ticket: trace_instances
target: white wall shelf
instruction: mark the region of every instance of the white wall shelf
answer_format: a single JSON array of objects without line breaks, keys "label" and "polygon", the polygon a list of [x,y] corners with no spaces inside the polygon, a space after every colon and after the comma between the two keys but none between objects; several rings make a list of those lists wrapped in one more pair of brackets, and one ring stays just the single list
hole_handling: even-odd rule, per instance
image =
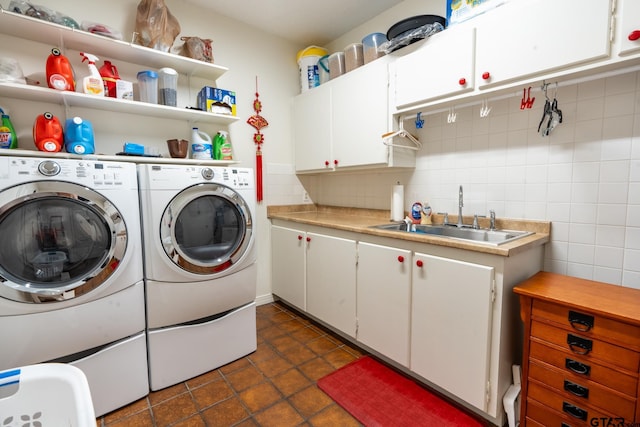
[{"label": "white wall shelf", "polygon": [[161,51],[95,34],[4,10],[0,10],[0,33],[36,42],[57,45],[61,48],[82,51],[89,51],[100,58],[119,60],[130,63],[143,64],[154,68],[171,67],[180,73],[188,76],[216,80],[229,69],[221,66],[166,52]]},{"label": "white wall shelf", "polygon": [[0,96],[25,100],[63,105],[67,107],[76,107],[107,111],[112,111],[120,113],[187,121],[191,123],[208,123],[229,124],[238,120],[237,116],[218,114],[192,109],[174,107],[129,100],[106,97],[99,97],[77,92],[55,90],[47,87],[10,83],[0,83]]},{"label": "white wall shelf", "polygon": [[80,159],[104,161],[115,161],[139,163],[174,164],[217,166],[228,166],[238,164],[238,161],[216,160],[188,159],[164,157],[153,157],[122,155],[111,155],[99,154],[81,155],[65,152],[57,152],[53,153],[33,150],[13,149],[0,149],[0,156],[29,157],[63,159]]}]

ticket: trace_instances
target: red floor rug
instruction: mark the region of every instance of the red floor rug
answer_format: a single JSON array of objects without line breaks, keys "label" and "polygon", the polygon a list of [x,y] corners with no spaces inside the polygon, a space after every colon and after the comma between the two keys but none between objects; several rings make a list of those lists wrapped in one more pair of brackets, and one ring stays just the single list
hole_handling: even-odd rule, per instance
[{"label": "red floor rug", "polygon": [[398,373],[368,356],[365,356],[320,379],[317,386],[352,415],[367,427],[420,426],[455,427],[479,427],[487,424],[462,411],[447,401],[433,394],[410,379]]}]

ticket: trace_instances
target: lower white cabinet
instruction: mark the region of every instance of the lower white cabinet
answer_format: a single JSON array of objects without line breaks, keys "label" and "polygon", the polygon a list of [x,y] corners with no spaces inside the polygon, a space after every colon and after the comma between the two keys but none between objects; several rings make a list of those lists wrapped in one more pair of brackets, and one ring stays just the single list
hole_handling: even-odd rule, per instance
[{"label": "lower white cabinet", "polygon": [[411,289],[411,251],[394,247],[358,242],[357,295],[357,316],[358,322],[357,341],[383,354],[403,366],[409,367],[409,345]]},{"label": "lower white cabinet", "polygon": [[416,253],[412,264],[411,353],[410,369],[481,410],[486,410],[490,370],[491,344],[491,326],[495,289],[495,271],[493,267],[424,254]]},{"label": "lower white cabinet", "polygon": [[273,293],[295,307],[306,312],[305,269],[306,232],[302,230],[276,226],[271,226],[272,279],[272,289]]},{"label": "lower white cabinet", "polygon": [[506,256],[391,238],[387,238],[276,219],[272,223],[272,249],[273,293],[338,332],[369,349],[408,374],[420,380],[497,425],[503,425],[506,421],[502,398],[512,383],[512,364],[520,364],[521,333],[518,300],[511,288],[543,269],[544,246],[534,246]]},{"label": "lower white cabinet", "polygon": [[306,289],[307,295],[307,312],[331,326],[352,337],[356,337],[356,241],[314,233],[307,233]]},{"label": "lower white cabinet", "polygon": [[278,226],[271,226],[272,252],[272,282],[273,294],[297,308],[315,317],[330,326],[352,337],[356,335],[356,241],[310,232],[305,230]]}]

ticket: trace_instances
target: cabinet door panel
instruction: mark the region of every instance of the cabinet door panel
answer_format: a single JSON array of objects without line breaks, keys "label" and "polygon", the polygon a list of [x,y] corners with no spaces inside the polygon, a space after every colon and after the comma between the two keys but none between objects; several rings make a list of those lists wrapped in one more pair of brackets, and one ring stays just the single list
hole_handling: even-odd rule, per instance
[{"label": "cabinet door panel", "polygon": [[[510,2],[485,14],[476,32],[476,85],[480,88],[544,72],[568,67],[573,65],[607,57],[610,52],[609,30],[610,26],[610,0],[591,0],[587,6],[582,0],[532,0]],[[485,79],[481,76],[485,73],[490,73],[490,78]]]},{"label": "cabinet door panel", "polygon": [[355,338],[356,320],[356,241],[311,233],[308,233],[309,241],[307,245],[307,312],[343,332]]},{"label": "cabinet door panel", "polygon": [[[358,242],[357,292],[357,311],[358,325],[357,340],[405,366],[408,366],[409,346],[409,332],[411,256],[411,252],[407,250]],[[398,258],[402,256],[402,263]]]},{"label": "cabinet door panel", "polygon": [[328,169],[332,169],[332,163],[326,166],[325,162],[332,162],[331,143],[331,91],[329,85],[322,85],[295,97],[293,101],[293,133],[295,152],[295,159],[296,171],[304,171]]},{"label": "cabinet door panel", "polygon": [[385,164],[388,160],[387,148],[382,142],[382,135],[387,132],[389,119],[388,98],[388,60],[383,57],[350,72],[332,81],[332,116],[333,156],[337,162],[337,168],[365,165]]},{"label": "cabinet door panel", "polygon": [[[489,377],[491,340],[492,302],[492,290],[494,278],[494,268],[465,262],[416,253],[414,257],[413,276],[411,350],[411,370],[482,410],[486,410],[486,387]],[[416,265],[418,260],[422,261],[421,268]]]},{"label": "cabinet door panel", "polygon": [[631,37],[636,39],[630,41],[629,36],[635,32],[640,31],[640,3],[636,0],[623,0],[619,2],[620,18],[619,22],[620,30],[620,50],[619,55],[623,56],[640,53],[640,38],[636,38],[637,34]]},{"label": "cabinet door panel", "polygon": [[[395,63],[395,107],[400,108],[413,104],[445,96],[451,96],[473,90],[474,86],[474,67],[475,29],[466,27],[454,27],[431,37],[417,50],[397,59]],[[464,78],[464,84],[460,83]]]},{"label": "cabinet door panel", "polygon": [[276,226],[271,226],[272,258],[272,283],[273,293],[287,302],[302,310],[306,310],[305,281],[305,234],[303,231]]}]

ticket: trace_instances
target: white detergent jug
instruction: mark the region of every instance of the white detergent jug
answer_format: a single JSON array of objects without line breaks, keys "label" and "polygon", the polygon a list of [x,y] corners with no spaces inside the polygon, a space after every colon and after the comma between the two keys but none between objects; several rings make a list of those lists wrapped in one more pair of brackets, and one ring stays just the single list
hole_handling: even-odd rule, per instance
[{"label": "white detergent jug", "polygon": [[192,158],[202,160],[212,160],[213,156],[212,143],[210,136],[205,133],[201,131],[196,127],[192,128],[191,146]]}]

